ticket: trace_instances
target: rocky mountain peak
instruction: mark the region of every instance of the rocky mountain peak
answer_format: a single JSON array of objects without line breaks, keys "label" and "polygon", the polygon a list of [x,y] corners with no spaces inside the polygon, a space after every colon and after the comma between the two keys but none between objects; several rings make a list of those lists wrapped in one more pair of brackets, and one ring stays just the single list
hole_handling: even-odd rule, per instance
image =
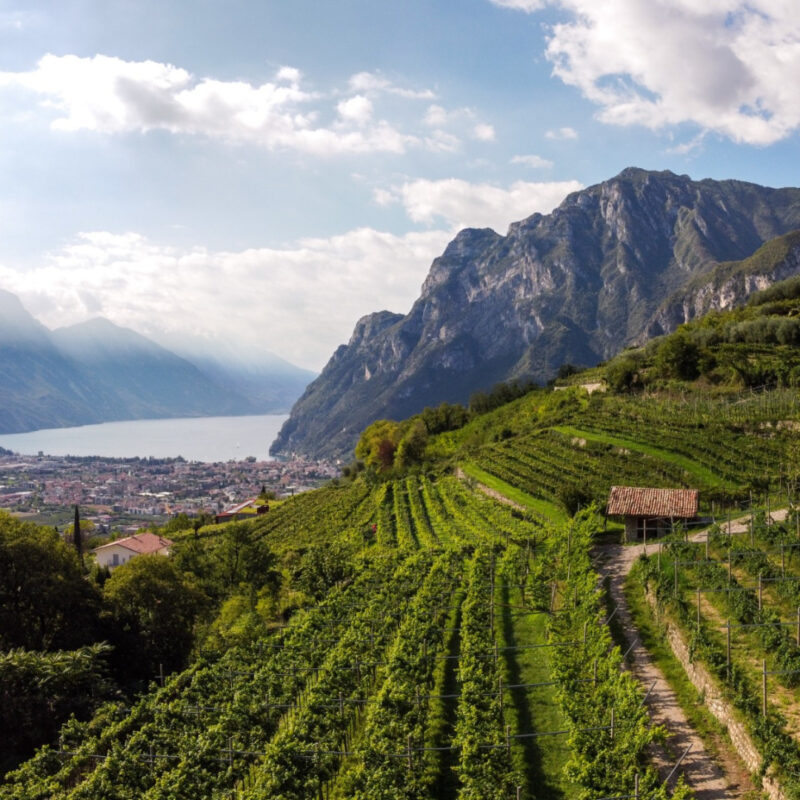
[{"label": "rocky mountain peak", "polygon": [[591,364],[610,357],[643,334],[663,302],[712,270],[718,263],[745,260],[766,241],[800,228],[800,189],[774,189],[736,181],[693,181],[687,176],[628,167],[612,179],[569,195],[550,215],[536,214],[510,225],[505,237],[489,229],[462,230],[432,264],[418,300],[404,318],[384,312],[361,319],[348,346],[342,346],[292,410],[291,418],[273,445],[272,452],[301,452],[316,455],[342,455],[349,452],[361,430],[378,417],[402,418],[443,401],[465,402],[472,392],[512,378],[547,381],[562,363]]}]

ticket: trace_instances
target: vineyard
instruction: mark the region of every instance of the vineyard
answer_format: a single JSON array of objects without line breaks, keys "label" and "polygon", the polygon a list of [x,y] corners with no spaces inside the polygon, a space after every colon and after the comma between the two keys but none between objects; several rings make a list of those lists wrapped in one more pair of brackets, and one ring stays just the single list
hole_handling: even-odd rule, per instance
[{"label": "vineyard", "polygon": [[632,591],[645,592],[655,614],[677,626],[689,644],[692,659],[707,668],[717,692],[736,712],[759,751],[766,754],[761,770],[776,775],[787,797],[800,797],[800,717],[797,712],[800,681],[800,512],[778,513],[774,517],[761,511],[712,526],[708,531],[689,538],[677,537],[661,543],[637,563],[631,578]]},{"label": "vineyard", "polygon": [[5,780],[4,798],[422,798],[604,797],[629,795],[637,785],[645,797],[668,797],[648,759],[647,746],[660,732],[650,727],[638,685],[623,667],[606,625],[607,609],[588,555],[596,520],[586,513],[559,529],[545,527],[539,519],[485,498],[452,477],[411,476],[386,483],[369,493],[352,486],[299,498],[253,533],[285,541],[292,535],[327,537],[357,544],[357,570],[318,603],[293,615],[286,625],[247,646],[200,655],[188,669],[158,681],[134,705],[106,704],[89,722],[66,724],[56,746],[45,747]]},{"label": "vineyard", "polygon": [[[216,602],[217,618],[207,621],[184,668],[151,674],[148,689],[112,698],[81,719],[71,718],[55,738],[3,778],[2,796],[11,800],[195,800],[401,800],[666,799],[692,796],[680,776],[682,755],[651,717],[650,690],[636,678],[610,594],[591,561],[594,546],[609,539],[601,511],[611,485],[699,488],[703,512],[718,515],[708,534],[675,534],[651,546],[632,572],[631,586],[649,601],[658,624],[669,617],[688,640],[692,659],[707,666],[763,755],[762,770],[778,774],[787,797],[800,797],[800,517],[795,510],[797,433],[783,418],[793,401],[784,394],[715,402],[672,398],[593,396],[574,390],[532,393],[431,440],[427,468],[359,472],[283,502],[252,521],[185,531],[175,536],[174,569]],[[15,656],[7,669],[40,669],[40,662]],[[755,497],[764,510],[741,517],[741,505]],[[97,665],[85,655],[80,680],[93,676]],[[68,655],[50,659],[68,678]]]}]

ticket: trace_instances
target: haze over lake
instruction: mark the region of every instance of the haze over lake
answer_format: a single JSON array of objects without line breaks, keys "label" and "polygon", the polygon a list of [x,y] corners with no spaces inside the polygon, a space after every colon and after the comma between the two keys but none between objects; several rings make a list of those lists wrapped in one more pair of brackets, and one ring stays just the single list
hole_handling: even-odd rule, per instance
[{"label": "haze over lake", "polygon": [[0,446],[21,454],[36,454],[40,451],[48,455],[98,456],[128,458],[139,456],[161,458],[183,456],[186,460],[209,462],[240,460],[253,455],[259,460],[271,460],[267,450],[288,415],[263,415],[122,421],[83,426],[41,430],[17,434],[0,434]]}]

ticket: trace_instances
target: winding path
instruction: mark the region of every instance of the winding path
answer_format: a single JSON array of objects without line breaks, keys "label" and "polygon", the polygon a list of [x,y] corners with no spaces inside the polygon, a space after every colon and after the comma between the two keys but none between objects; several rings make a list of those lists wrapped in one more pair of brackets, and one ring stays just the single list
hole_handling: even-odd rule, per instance
[{"label": "winding path", "polygon": [[[655,753],[656,766],[666,778],[678,756],[691,746],[680,767],[687,783],[693,790],[698,800],[720,800],[743,797],[753,788],[744,770],[733,757],[721,767],[709,753],[703,742],[687,719],[674,692],[644,646],[635,638],[630,654],[630,670],[649,694],[647,702],[653,722],[664,726],[669,734],[667,744],[673,752],[668,754],[662,750]],[[644,552],[644,545],[608,545],[595,548],[596,567],[600,575],[609,579],[609,591],[622,627],[629,637],[636,630],[623,590],[625,579],[638,556]]]},{"label": "winding path", "polygon": [[[647,701],[653,721],[666,727],[670,735],[668,743],[680,754],[691,744],[691,749],[681,765],[687,783],[694,791],[699,800],[715,800],[752,796],[754,787],[747,772],[724,742],[720,750],[721,765],[710,755],[703,742],[686,718],[675,694],[645,648],[636,638],[630,653],[632,672],[647,690],[653,686]],[[635,561],[645,550],[645,544],[637,545],[608,545],[595,548],[595,563],[600,575],[609,580],[609,591],[630,645],[630,635],[636,631],[624,592],[624,582]],[[739,533],[749,530],[749,516],[722,525],[724,531]],[[662,754],[656,754],[659,769],[667,774],[671,767]],[[782,522],[786,516],[786,509],[772,512],[771,519]],[[692,541],[703,542],[708,531],[702,530],[690,536]]]}]

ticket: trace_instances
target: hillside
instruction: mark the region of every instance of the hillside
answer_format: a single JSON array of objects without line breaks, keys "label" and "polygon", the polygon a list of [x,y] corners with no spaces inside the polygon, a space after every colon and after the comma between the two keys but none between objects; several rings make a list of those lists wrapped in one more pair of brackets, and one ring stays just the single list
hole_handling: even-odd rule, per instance
[{"label": "hillside", "polygon": [[[348,457],[361,430],[377,417],[401,419],[440,402],[465,402],[472,392],[512,378],[546,382],[564,362],[592,366],[638,340],[646,331],[665,332],[684,320],[671,306],[661,309],[665,297],[682,298],[697,283],[701,286],[720,263],[747,259],[765,242],[800,228],[800,189],[770,189],[737,181],[692,180],[687,176],[630,168],[607,181],[570,195],[549,215],[536,214],[510,226],[505,236],[490,230],[462,230],[433,263],[418,300],[406,316],[382,312],[360,319],[348,344],[338,348],[321,374],[299,399],[271,451]],[[749,290],[785,276],[761,269],[757,281],[735,280],[726,286],[727,303],[743,302]],[[688,299],[676,303],[699,313],[715,304]]]},{"label": "hillside", "polygon": [[[186,798],[238,795],[246,800],[328,798],[461,798],[611,797],[639,790],[648,798],[686,798],[684,783],[662,783],[689,742],[691,752],[678,769],[691,789],[737,799],[755,791],[727,740],[720,736],[676,658],[664,649],[666,623],[714,674],[707,691],[733,713],[787,797],[799,797],[800,697],[789,674],[800,662],[788,628],[799,602],[794,509],[800,473],[800,402],[795,387],[800,339],[770,341],[800,316],[800,279],[790,279],[754,296],[747,307],[710,315],[553,388],[493,393],[474,410],[442,405],[399,423],[380,421],[363,432],[358,452],[365,459],[324,488],[287,499],[251,522],[170,533],[175,542],[167,584],[146,574],[166,560],[139,561],[143,590],[151,600],[166,591],[188,619],[163,623],[145,616],[115,644],[147,671],[160,647],[171,654],[173,674],[123,703],[116,701],[62,728],[60,756],[46,746],[3,782],[3,796],[17,800],[48,796]],[[618,525],[599,516],[612,485],[697,488],[709,533],[668,535],[645,559],[647,543],[620,547]],[[131,564],[117,570],[99,591],[106,617],[119,597],[137,597]],[[755,702],[753,652],[769,659],[771,704],[765,721]],[[727,670],[719,624],[733,618],[744,627],[733,635],[735,671]],[[642,588],[657,587],[658,617],[649,612]],[[656,723],[664,726],[664,748],[651,748]],[[605,382],[609,390],[587,393],[580,383]],[[745,380],[756,375],[770,379],[756,388]],[[605,591],[597,570],[611,577]]]}]

